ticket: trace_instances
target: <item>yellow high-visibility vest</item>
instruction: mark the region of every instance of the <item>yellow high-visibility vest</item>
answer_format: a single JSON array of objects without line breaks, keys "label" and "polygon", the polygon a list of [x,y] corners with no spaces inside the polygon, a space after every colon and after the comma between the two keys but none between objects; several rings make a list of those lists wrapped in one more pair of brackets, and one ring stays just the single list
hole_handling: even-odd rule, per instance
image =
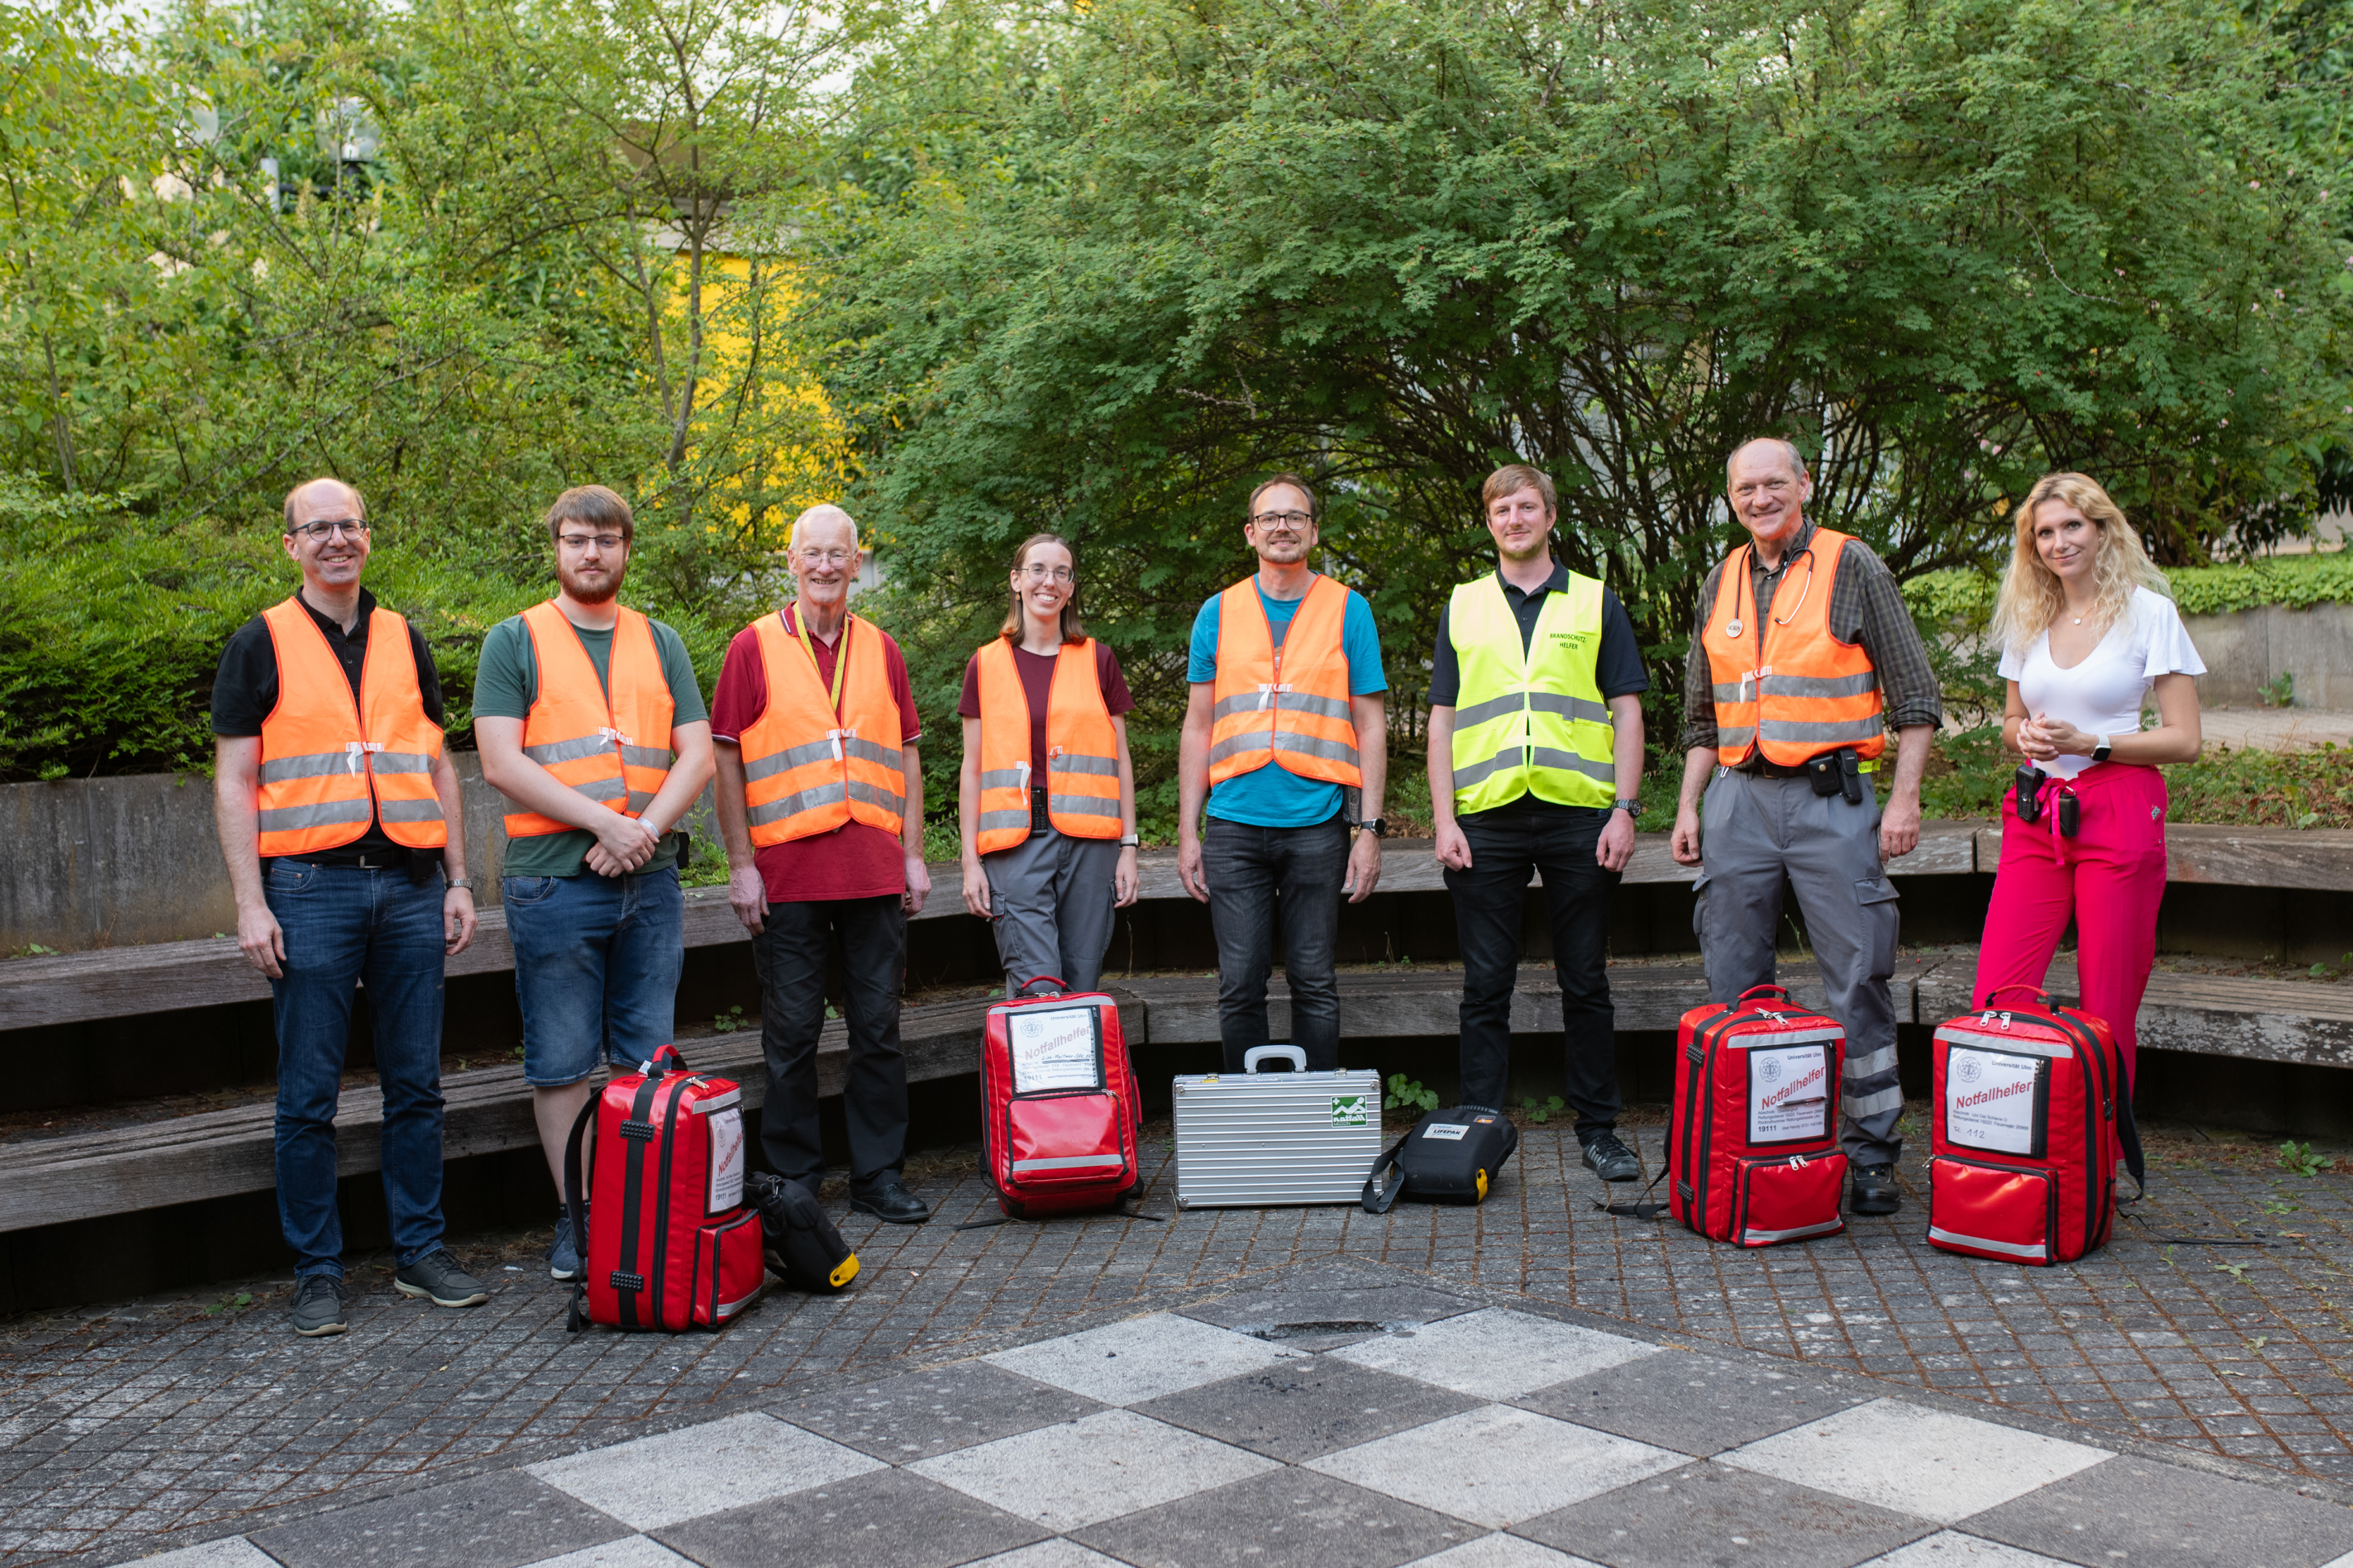
[{"label": "yellow high-visibility vest", "polygon": [[1497,573],[1455,588],[1449,605],[1449,631],[1460,668],[1451,750],[1455,807],[1463,814],[1494,808],[1528,794],[1555,804],[1607,808],[1616,796],[1612,726],[1595,676],[1602,626],[1602,583],[1571,572],[1565,588],[1547,595],[1533,637],[1524,647],[1520,628]]}]

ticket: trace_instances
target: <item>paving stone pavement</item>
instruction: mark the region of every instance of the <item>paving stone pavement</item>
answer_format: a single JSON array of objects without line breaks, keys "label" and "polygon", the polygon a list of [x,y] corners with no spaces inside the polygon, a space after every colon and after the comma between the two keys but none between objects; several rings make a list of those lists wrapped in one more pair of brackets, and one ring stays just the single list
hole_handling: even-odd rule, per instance
[{"label": "paving stone pavement", "polygon": [[[360,1269],[351,1334],[306,1342],[284,1331],[285,1292],[258,1281],[207,1302],[165,1301],[16,1321],[0,1333],[0,1552],[15,1564],[84,1551],[115,1560],[243,1530],[288,1564],[321,1550],[301,1517],[333,1508],[349,1559],[360,1506],[398,1511],[429,1494],[438,1524],[368,1533],[390,1556],[503,1529],[540,1559],[562,1549],[616,1564],[728,1561],[777,1527],[818,1542],[879,1513],[909,1531],[943,1509],[1028,1568],[1095,1561],[1050,1532],[1134,1562],[1206,1562],[1264,1517],[1345,1520],[1369,1489],[1394,1563],[1446,1549],[1448,1568],[1559,1561],[1529,1541],[1611,1564],[1644,1561],[1625,1541],[1670,1542],[1762,1510],[1843,1563],[1899,1548],[1901,1564],[2033,1562],[1915,1528],[1924,1519],[2073,1562],[2035,1521],[2101,1519],[2102,1538],[2150,1528],[2123,1479],[2170,1447],[2154,1497],[2189,1475],[2279,1477],[2270,1507],[2353,1500],[2353,1321],[2338,1302],[2353,1268],[2353,1180],[2213,1166],[2166,1169],[2118,1245],[2073,1267],[2027,1270],[1934,1252],[1922,1242],[1916,1153],[1907,1213],[1804,1245],[1747,1252],[1592,1209],[1596,1189],[1565,1130],[1532,1127],[1499,1194],[1481,1208],[1193,1210],[1159,1224],[1103,1216],[955,1232],[950,1224],[994,1211],[975,1177],[923,1180],[941,1218],[921,1228],[845,1223],[866,1267],[851,1292],[821,1301],[778,1291],[719,1336],[570,1335],[531,1237],[460,1249],[497,1287],[488,1308],[448,1312],[395,1297],[382,1267]],[[1888,1414],[1796,1439],[1769,1370],[1912,1407],[2049,1426],[2100,1458],[2104,1490],[2063,1470],[1985,1503],[2016,1468],[1955,1475],[1935,1497],[1872,1453],[1910,1452]],[[692,1475],[721,1503],[682,1517],[573,1453],[691,1424],[744,1449],[733,1468],[699,1456]],[[1382,1268],[1392,1306],[1303,1316],[1261,1286],[1338,1261]],[[1612,1484],[1528,1512],[1514,1480],[1447,1466],[1534,1447]],[[1092,1489],[1020,1486],[1130,1449],[1170,1493],[1105,1513]],[[1640,1378],[1659,1341],[1756,1352],[1695,1394],[1645,1395]],[[840,1561],[944,1561],[916,1538],[843,1538]],[[1596,1313],[1622,1332],[1527,1337],[1509,1314]],[[1134,1343],[1121,1368],[1065,1338],[1099,1320]],[[889,1399],[797,1408],[795,1399],[905,1376]],[[1309,1530],[1297,1560],[1373,1561],[1342,1546]],[[1250,1417],[1251,1378],[1308,1389]],[[246,1546],[217,1545],[191,1568],[265,1561]],[[1176,1311],[1150,1335],[1108,1324],[1155,1308]],[[1149,1149],[1155,1195],[1174,1191],[1165,1142]],[[2133,1563],[2187,1548],[2133,1536]],[[1628,1129],[1655,1162],[1659,1129]],[[818,1478],[769,1492],[770,1474]],[[2151,1237],[2263,1243],[2228,1248]],[[563,1477],[605,1475],[584,1494]]]}]

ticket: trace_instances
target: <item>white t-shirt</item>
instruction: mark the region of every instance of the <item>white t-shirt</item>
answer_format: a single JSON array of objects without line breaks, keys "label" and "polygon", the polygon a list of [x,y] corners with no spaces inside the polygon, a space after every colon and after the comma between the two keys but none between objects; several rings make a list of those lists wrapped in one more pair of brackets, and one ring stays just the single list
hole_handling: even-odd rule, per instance
[{"label": "white t-shirt", "polygon": [[[2146,587],[2135,588],[2126,615],[2110,626],[2095,648],[2077,666],[2063,669],[2052,661],[2047,627],[2021,652],[2006,649],[1999,668],[2002,677],[2018,682],[2026,712],[2062,720],[2091,734],[2124,735],[2139,731],[2144,700],[2158,677],[2170,673],[2202,674],[2206,670],[2171,600]],[[2036,764],[2058,778],[2072,777],[2094,764],[2088,756],[2069,755]]]}]

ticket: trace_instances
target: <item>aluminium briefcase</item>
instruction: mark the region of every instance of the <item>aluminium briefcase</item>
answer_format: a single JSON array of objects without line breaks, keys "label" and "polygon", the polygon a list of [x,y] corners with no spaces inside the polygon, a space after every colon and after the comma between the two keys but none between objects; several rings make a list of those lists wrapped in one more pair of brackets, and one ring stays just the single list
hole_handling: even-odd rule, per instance
[{"label": "aluminium briefcase", "polygon": [[[1176,1077],[1172,1091],[1179,1208],[1356,1203],[1366,1173],[1382,1149],[1380,1079],[1374,1069],[1306,1072],[1304,1051],[1293,1045],[1257,1047],[1245,1053],[1245,1073]],[[1294,1071],[1261,1074],[1258,1065],[1266,1058],[1290,1059]]]}]

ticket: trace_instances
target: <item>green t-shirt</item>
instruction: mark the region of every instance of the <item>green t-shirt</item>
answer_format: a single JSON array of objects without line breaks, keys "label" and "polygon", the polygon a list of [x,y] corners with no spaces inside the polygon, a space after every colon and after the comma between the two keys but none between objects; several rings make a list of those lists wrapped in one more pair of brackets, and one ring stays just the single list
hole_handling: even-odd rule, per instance
[{"label": "green t-shirt", "polygon": [[[536,696],[537,673],[535,653],[529,630],[520,615],[499,624],[485,637],[474,687],[474,716],[526,719]],[[596,836],[583,829],[510,839],[503,866],[504,875],[571,877],[580,874]],[[674,705],[673,725],[707,721],[709,716],[687,651],[680,636],[665,624],[653,620],[649,626]],[[575,631],[607,691],[613,632],[575,627]],[[668,868],[676,865],[679,835],[670,834],[638,876]]]}]

